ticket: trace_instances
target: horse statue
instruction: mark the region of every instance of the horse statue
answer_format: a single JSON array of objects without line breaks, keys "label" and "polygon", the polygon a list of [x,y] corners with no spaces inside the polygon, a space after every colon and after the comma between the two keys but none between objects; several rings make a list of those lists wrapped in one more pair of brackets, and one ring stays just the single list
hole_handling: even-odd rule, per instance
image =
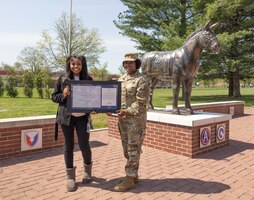
[{"label": "horse statue", "polygon": [[212,25],[211,21],[208,21],[203,28],[192,33],[187,39],[187,40],[183,46],[175,50],[171,51],[155,51],[149,52],[144,54],[141,66],[142,72],[148,79],[150,84],[151,94],[150,92],[149,108],[154,108],[152,104],[152,99],[153,91],[156,85],[159,81],[163,79],[168,81],[172,80],[173,99],[172,106],[172,114],[180,114],[180,111],[178,107],[178,100],[180,88],[181,83],[183,82],[184,88],[185,105],[186,109],[186,114],[192,114],[194,113],[190,104],[190,100],[193,80],[199,69],[199,61],[202,53],[205,48],[208,48],[215,52],[219,52],[220,48],[220,45],[213,31],[218,25],[218,23]]}]

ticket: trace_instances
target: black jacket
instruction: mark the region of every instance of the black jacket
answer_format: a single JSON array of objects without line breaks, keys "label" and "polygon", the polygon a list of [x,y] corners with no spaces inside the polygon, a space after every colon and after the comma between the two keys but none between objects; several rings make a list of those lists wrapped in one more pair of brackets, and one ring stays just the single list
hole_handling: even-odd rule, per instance
[{"label": "black jacket", "polygon": [[[57,81],[55,85],[54,91],[51,96],[52,101],[59,104],[56,117],[55,136],[55,140],[57,140],[58,132],[58,124],[62,125],[66,125],[68,126],[70,122],[71,115],[72,114],[67,111],[67,105],[66,107],[67,100],[68,99],[63,96],[63,92],[65,85],[66,81],[70,79],[63,77],[65,76],[60,76]],[[92,78],[90,76],[88,80],[92,80]],[[86,116],[88,117],[88,112]]]}]

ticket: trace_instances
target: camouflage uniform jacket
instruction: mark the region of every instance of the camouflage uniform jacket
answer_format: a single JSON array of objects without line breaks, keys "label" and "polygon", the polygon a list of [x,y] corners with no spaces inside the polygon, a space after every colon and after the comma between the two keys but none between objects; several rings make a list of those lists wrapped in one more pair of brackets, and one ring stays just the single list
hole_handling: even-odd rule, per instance
[{"label": "camouflage uniform jacket", "polygon": [[126,118],[121,120],[135,121],[134,122],[134,123],[138,121],[142,124],[140,124],[142,128],[144,128],[146,124],[147,115],[146,117],[147,110],[147,106],[149,98],[149,86],[147,81],[141,73],[137,70],[133,75],[130,75],[126,74],[120,77],[119,80],[122,84],[121,101],[121,108],[126,110]]}]

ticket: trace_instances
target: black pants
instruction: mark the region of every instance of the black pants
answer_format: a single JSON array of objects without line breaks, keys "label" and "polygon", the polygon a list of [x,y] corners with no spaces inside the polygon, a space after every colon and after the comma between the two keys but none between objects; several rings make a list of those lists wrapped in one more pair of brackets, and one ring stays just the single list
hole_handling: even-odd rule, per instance
[{"label": "black pants", "polygon": [[61,126],[64,136],[64,156],[66,168],[73,168],[73,161],[74,141],[74,126],[75,128],[77,133],[79,146],[80,150],[81,150],[84,162],[87,165],[91,164],[91,150],[89,142],[90,133],[87,132],[88,113],[84,116],[78,117],[71,116],[70,122],[69,126],[63,125]]}]

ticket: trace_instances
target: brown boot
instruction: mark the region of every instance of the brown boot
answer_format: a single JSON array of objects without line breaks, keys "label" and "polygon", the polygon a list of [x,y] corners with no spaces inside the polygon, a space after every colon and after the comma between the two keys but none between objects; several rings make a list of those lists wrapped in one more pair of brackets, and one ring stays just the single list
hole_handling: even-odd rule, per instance
[{"label": "brown boot", "polygon": [[76,167],[72,168],[68,168],[66,169],[67,179],[67,185],[66,183],[67,191],[69,192],[76,191],[77,189],[77,187],[75,181],[75,171]]},{"label": "brown boot", "polygon": [[114,188],[115,191],[118,192],[122,192],[135,187],[135,185],[134,181],[135,177],[126,176],[121,183],[117,184]]},{"label": "brown boot", "polygon": [[84,164],[84,176],[82,180],[82,183],[85,184],[92,182],[92,176],[91,178],[92,170],[92,161],[90,165],[88,165]]}]

